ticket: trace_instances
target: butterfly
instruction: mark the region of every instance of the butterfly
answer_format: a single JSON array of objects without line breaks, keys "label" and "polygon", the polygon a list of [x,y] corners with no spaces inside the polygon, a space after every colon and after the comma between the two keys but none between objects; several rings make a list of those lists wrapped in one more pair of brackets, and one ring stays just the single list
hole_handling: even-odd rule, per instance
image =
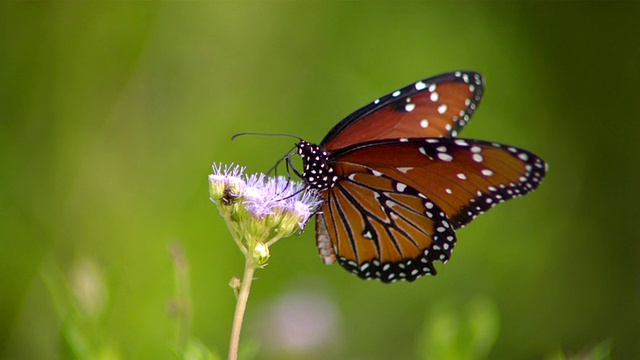
[{"label": "butterfly", "polygon": [[325,264],[337,263],[362,279],[377,279],[386,283],[401,280],[412,281],[424,275],[436,275],[435,261],[448,262],[456,241],[455,231],[499,203],[525,194],[537,188],[546,172],[547,166],[541,158],[526,150],[494,142],[457,138],[458,134],[468,123],[480,103],[486,82],[481,74],[470,71],[457,71],[420,80],[375,100],[354,112],[335,125],[318,145],[301,140],[295,145],[302,160],[302,172],[297,172],[308,188],[316,190],[324,201],[316,217],[316,242],[319,253]]}]

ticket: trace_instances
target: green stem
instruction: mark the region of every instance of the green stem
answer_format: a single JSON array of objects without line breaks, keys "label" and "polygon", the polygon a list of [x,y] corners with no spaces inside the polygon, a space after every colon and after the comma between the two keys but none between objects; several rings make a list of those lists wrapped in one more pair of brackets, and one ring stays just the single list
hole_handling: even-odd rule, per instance
[{"label": "green stem", "polygon": [[268,241],[265,244],[267,247],[268,248],[283,237],[282,235],[275,235]]},{"label": "green stem", "polygon": [[243,245],[241,240],[237,235],[234,225],[229,216],[224,216],[224,219],[229,230],[234,240],[237,244],[244,256],[245,254],[246,256],[247,251],[246,247]]},{"label": "green stem", "polygon": [[256,267],[253,263],[251,256],[247,256],[243,277],[240,289],[238,293],[236,307],[233,321],[228,358],[230,360],[236,360],[238,356],[238,352],[240,336],[242,325],[250,291],[251,285]]}]

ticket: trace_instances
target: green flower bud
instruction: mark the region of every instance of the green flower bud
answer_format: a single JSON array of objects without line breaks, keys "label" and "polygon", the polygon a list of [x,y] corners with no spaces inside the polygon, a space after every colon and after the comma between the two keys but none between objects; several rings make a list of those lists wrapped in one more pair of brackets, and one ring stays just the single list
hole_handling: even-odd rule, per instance
[{"label": "green flower bud", "polygon": [[261,267],[265,266],[270,256],[269,248],[263,243],[262,242],[258,242],[254,248],[252,255],[254,262],[257,266]]}]

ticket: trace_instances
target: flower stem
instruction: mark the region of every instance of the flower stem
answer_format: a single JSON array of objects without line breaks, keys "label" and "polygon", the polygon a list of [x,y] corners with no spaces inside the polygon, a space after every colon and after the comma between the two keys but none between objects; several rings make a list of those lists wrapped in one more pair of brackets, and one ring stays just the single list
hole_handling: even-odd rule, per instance
[{"label": "flower stem", "polygon": [[246,258],[245,267],[240,289],[238,293],[236,307],[233,321],[228,358],[230,360],[236,360],[238,356],[238,352],[241,329],[250,291],[250,289],[256,267],[250,256]]},{"label": "flower stem", "polygon": [[275,242],[279,240],[283,237],[280,233],[279,235],[276,235],[268,241],[267,241],[265,245],[268,247],[269,247],[275,243]]},{"label": "flower stem", "polygon": [[234,230],[235,228],[232,221],[231,221],[230,217],[226,216],[224,218],[227,225],[230,231],[235,242],[236,242],[240,249],[244,256],[245,255],[246,255],[247,250],[245,246],[242,244],[241,240],[238,236],[238,234]]}]

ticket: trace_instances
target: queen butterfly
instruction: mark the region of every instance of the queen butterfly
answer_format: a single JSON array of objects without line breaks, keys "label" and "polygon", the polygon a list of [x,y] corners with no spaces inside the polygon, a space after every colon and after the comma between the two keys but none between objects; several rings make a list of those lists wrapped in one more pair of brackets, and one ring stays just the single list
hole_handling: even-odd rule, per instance
[{"label": "queen butterfly", "polygon": [[456,138],[478,107],[484,90],[484,79],[478,72],[458,71],[421,80],[377,99],[348,116],[331,129],[318,146],[301,140],[297,145],[297,152],[302,158],[303,172],[299,174],[309,188],[317,190],[324,201],[316,217],[316,237],[318,250],[324,262],[330,264],[336,261],[350,272],[364,279],[378,279],[385,283],[400,280],[412,281],[423,275],[436,275],[435,261],[447,262],[456,242],[455,231],[498,203],[526,194],[536,188],[546,173],[546,165],[541,158],[525,150],[493,142]]}]

